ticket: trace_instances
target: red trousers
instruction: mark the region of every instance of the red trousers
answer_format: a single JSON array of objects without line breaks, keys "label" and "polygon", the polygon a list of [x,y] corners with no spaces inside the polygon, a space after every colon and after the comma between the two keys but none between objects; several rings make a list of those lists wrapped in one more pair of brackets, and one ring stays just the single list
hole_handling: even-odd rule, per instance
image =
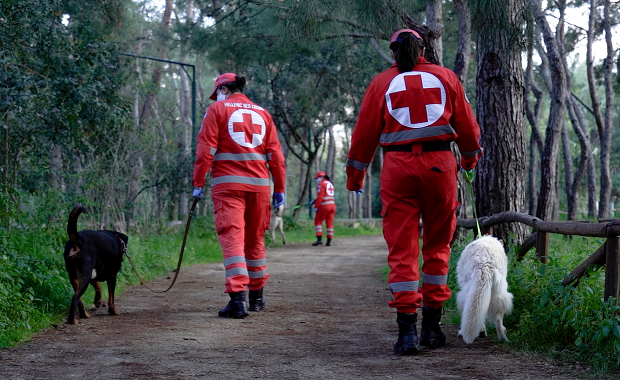
[{"label": "red trousers", "polygon": [[223,252],[223,260],[226,271],[225,293],[246,291],[246,286],[251,290],[257,290],[262,288],[270,277],[266,272],[266,255],[264,243],[264,232],[268,229],[270,218],[270,198],[267,192],[250,192],[234,190],[226,190],[213,193],[212,197],[214,204],[214,219],[219,241]]},{"label": "red trousers", "polygon": [[[412,152],[404,152],[394,151],[386,153],[381,178],[381,190],[383,225],[383,233],[389,249],[388,262],[391,270],[388,281],[395,300],[389,301],[389,306],[405,313],[414,313],[423,301],[424,306],[435,308],[442,306],[444,301],[451,297],[451,292],[447,285],[448,265],[450,254],[450,242],[456,227],[457,189],[457,165],[455,157],[451,151],[422,152],[421,144],[414,144]],[[420,215],[424,224],[422,252],[423,256],[422,279],[419,272],[419,225]],[[421,278],[422,285],[418,286]]]},{"label": "red trousers", "polygon": [[336,204],[328,204],[319,206],[316,213],[314,221],[316,236],[319,237],[323,236],[322,231],[322,224],[325,219],[326,222],[326,232],[327,237],[331,239],[333,236],[333,224],[336,211]]}]

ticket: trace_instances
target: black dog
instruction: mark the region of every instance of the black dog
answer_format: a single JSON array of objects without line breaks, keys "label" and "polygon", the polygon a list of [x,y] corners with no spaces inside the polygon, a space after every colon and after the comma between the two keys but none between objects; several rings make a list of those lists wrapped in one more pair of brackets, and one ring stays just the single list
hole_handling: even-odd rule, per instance
[{"label": "black dog", "polygon": [[80,214],[87,211],[83,206],[77,206],[72,211],[69,217],[67,229],[69,240],[65,245],[64,258],[70,281],[75,291],[71,304],[67,323],[77,325],[76,308],[79,309],[80,318],[90,318],[84,307],[81,297],[87,289],[89,283],[93,285],[96,293],[94,302],[97,307],[101,306],[101,286],[98,281],[107,281],[109,297],[108,310],[109,315],[119,315],[114,303],[114,295],[117,274],[120,269],[124,251],[128,242],[128,237],[121,233],[113,231],[97,231],[85,230],[78,233],[77,228],[77,221]]}]

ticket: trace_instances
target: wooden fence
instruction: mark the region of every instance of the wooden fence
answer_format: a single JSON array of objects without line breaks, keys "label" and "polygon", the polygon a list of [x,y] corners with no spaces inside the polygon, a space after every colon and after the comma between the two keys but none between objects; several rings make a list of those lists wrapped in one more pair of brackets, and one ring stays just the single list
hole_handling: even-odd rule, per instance
[{"label": "wooden fence", "polygon": [[[517,222],[525,224],[535,229],[534,233],[527,238],[518,248],[518,260],[521,260],[528,251],[535,246],[538,258],[543,263],[547,263],[549,239],[549,234],[553,233],[557,234],[590,237],[601,237],[606,238],[605,243],[570,273],[561,284],[565,286],[577,281],[585,274],[588,267],[595,265],[601,266],[605,264],[605,284],[604,299],[606,300],[610,297],[618,298],[620,285],[620,219],[609,220],[596,223],[585,221],[544,221],[533,216],[516,212],[503,212],[494,215],[478,219],[482,233],[492,233],[492,227],[497,224]],[[467,229],[476,229],[476,219],[458,219],[456,226]]]}]

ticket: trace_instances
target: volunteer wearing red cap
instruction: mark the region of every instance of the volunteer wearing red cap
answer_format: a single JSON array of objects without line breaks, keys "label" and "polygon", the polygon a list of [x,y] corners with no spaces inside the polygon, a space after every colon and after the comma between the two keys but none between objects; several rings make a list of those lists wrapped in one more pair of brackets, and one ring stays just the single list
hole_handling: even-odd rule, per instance
[{"label": "volunteer wearing red cap", "polygon": [[[450,148],[450,141],[456,141],[462,155],[461,168],[472,172],[482,151],[479,143],[480,129],[458,78],[451,70],[428,62],[423,57],[423,42],[418,33],[409,29],[396,31],[391,38],[390,48],[396,63],[374,78],[366,90],[352,137],[352,143],[347,162],[347,189],[353,191],[362,189],[364,175],[380,143],[386,151],[381,178],[381,188],[383,231],[389,250],[388,263],[391,269],[388,280],[394,299],[389,302],[390,307],[396,308],[399,335],[393,351],[398,354],[417,354],[420,345],[434,348],[445,344],[445,337],[439,326],[443,302],[450,298],[451,292],[447,285],[450,242],[456,227],[457,189],[457,162]],[[419,220],[421,215],[424,227],[422,253],[424,261],[420,277],[418,264],[419,250]],[[416,329],[417,310],[423,303],[422,330],[419,342]]]},{"label": "volunteer wearing red cap", "polygon": [[194,197],[201,197],[206,173],[211,170],[212,197],[214,204],[214,218],[219,242],[222,248],[226,273],[225,290],[230,296],[230,303],[217,314],[221,317],[240,318],[247,316],[246,295],[246,285],[249,290],[250,311],[259,311],[264,307],[263,288],[269,277],[266,271],[266,259],[264,243],[264,234],[269,225],[270,217],[270,171],[274,182],[273,205],[278,208],[284,201],[285,171],[284,161],[276,130],[271,115],[263,108],[252,102],[242,93],[246,80],[232,73],[224,73],[217,78],[210,99],[217,100],[207,110],[199,133],[193,179]]},{"label": "volunteer wearing red cap", "polygon": [[322,239],[322,224],[324,220],[326,221],[327,239],[326,246],[331,246],[331,241],[333,237],[333,223],[336,211],[334,187],[325,172],[319,170],[314,177],[317,183],[317,198],[313,201],[315,214],[315,218],[314,222],[317,241],[311,245],[316,246],[323,244]]}]

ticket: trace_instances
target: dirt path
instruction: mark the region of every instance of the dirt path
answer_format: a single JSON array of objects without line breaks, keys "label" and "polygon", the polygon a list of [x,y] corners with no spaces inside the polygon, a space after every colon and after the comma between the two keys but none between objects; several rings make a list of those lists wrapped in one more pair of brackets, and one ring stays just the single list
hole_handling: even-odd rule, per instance
[{"label": "dirt path", "polygon": [[[333,247],[290,246],[268,250],[268,269],[272,277],[264,292],[268,308],[243,320],[230,320],[217,317],[217,312],[229,299],[223,292],[224,271],[221,264],[200,265],[182,270],[178,284],[166,295],[156,295],[139,286],[128,289],[116,302],[122,316],[112,317],[100,312],[76,326],[61,325],[40,334],[32,341],[15,348],[0,351],[0,379],[198,379],[363,379],[584,379],[585,373],[533,357],[520,354],[487,338],[477,340],[471,348],[466,348],[458,336],[456,326],[445,326],[449,341],[446,347],[410,357],[399,357],[391,354],[397,331],[395,312],[386,306],[390,293],[377,270],[385,263],[386,247],[382,237],[357,237],[336,240]],[[153,281],[153,286],[163,289],[169,280]]]}]

